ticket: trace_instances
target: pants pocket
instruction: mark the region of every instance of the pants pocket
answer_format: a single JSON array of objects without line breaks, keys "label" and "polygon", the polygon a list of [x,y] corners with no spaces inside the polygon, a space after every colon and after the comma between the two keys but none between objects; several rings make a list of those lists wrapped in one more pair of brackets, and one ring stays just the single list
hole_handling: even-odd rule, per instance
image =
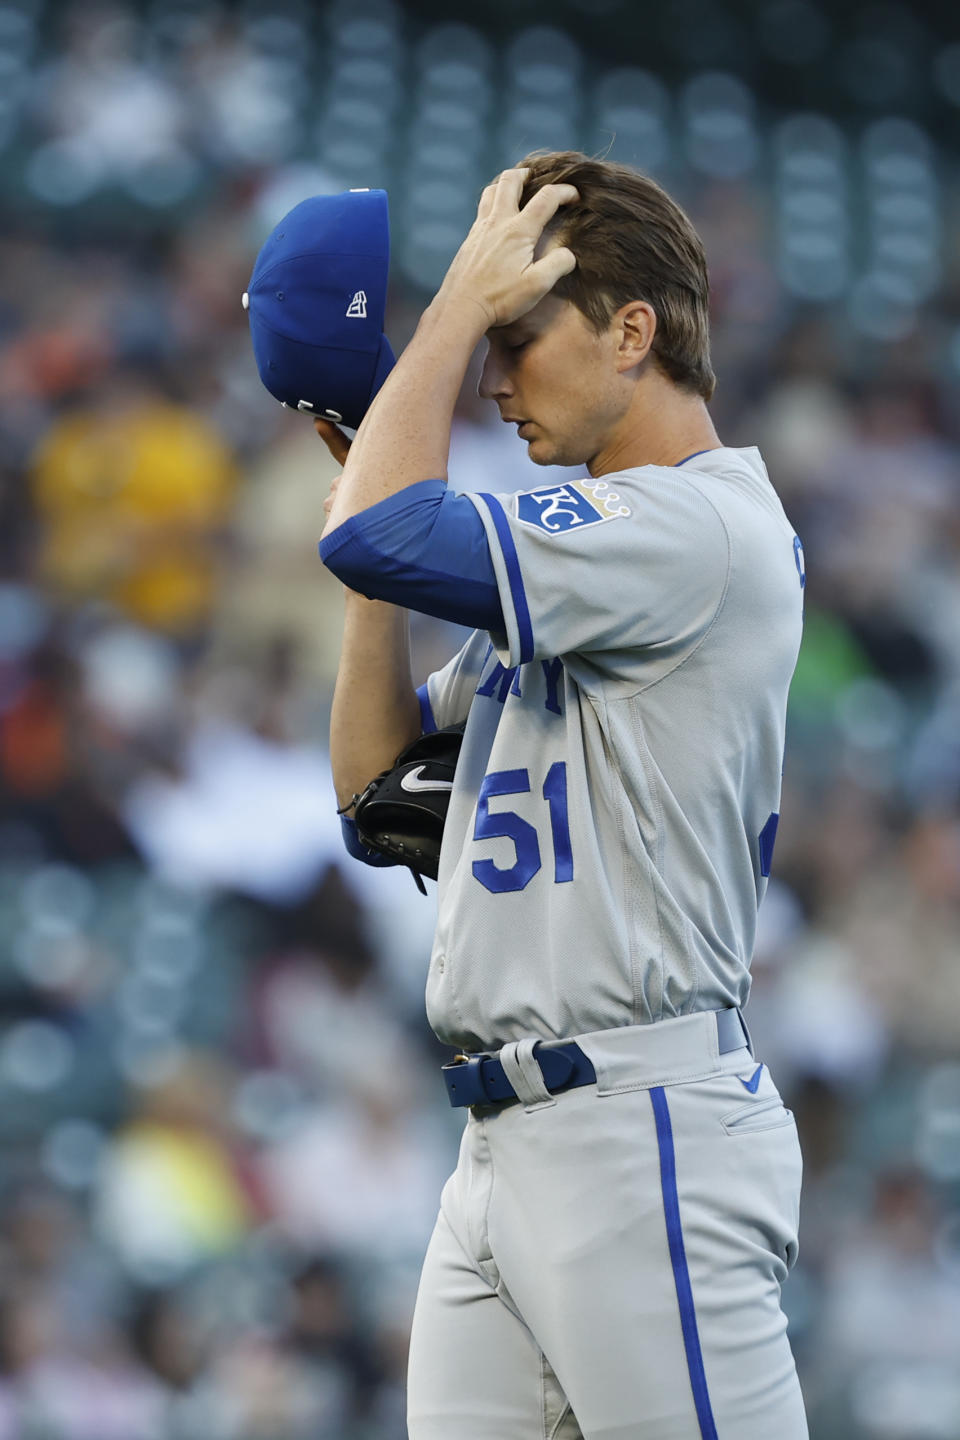
[{"label": "pants pocket", "polygon": [[743,1105],[721,1117],[721,1123],[728,1134],[736,1135],[766,1130],[788,1125],[794,1122],[793,1112],[784,1105],[778,1094],[759,1098],[751,1103]]}]

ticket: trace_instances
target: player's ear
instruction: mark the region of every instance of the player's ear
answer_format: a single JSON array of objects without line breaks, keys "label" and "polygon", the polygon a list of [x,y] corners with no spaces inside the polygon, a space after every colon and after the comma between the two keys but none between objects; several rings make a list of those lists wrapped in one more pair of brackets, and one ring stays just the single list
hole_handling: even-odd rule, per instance
[{"label": "player's ear", "polygon": [[651,349],[656,330],[657,320],[656,313],[651,305],[644,301],[633,301],[619,309],[612,321],[618,327],[617,368],[621,373],[634,367],[645,360]]}]

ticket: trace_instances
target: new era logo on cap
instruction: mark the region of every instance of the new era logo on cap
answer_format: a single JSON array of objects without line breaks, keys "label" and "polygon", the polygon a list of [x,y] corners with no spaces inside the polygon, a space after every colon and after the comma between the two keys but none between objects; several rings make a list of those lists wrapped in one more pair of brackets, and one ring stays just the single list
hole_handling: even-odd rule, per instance
[{"label": "new era logo on cap", "polygon": [[291,408],[336,418],[356,429],[395,361],[383,331],[389,258],[389,228],[386,193],[381,190],[355,190],[338,194],[315,196],[300,203],[282,219],[259,252],[245,300],[260,379],[275,398]]}]

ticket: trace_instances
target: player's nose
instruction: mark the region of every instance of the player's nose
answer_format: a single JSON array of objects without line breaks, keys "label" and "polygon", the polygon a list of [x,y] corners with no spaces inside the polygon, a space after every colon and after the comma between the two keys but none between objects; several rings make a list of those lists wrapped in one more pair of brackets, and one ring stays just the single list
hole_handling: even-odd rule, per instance
[{"label": "player's nose", "polygon": [[486,399],[496,399],[513,394],[504,365],[497,362],[492,345],[487,351],[482,367],[477,389],[480,397]]}]

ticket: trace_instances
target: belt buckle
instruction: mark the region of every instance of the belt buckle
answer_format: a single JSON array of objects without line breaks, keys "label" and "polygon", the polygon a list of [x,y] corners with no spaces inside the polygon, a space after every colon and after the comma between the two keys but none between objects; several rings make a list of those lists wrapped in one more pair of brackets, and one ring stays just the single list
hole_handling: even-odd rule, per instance
[{"label": "belt buckle", "polygon": [[455,1107],[478,1105],[490,1103],[484,1086],[481,1065],[486,1056],[482,1055],[469,1056],[458,1053],[450,1063],[440,1068],[446,1085],[451,1105]]}]

